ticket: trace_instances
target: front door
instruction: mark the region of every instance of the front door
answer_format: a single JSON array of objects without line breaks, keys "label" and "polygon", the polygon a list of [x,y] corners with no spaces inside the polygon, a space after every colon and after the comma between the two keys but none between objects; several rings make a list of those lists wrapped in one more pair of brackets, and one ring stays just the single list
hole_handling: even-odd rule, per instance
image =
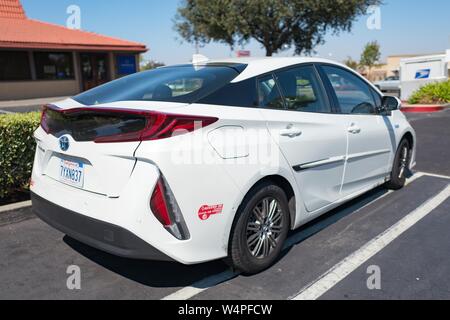
[{"label": "front door", "polygon": [[388,174],[389,163],[391,162],[395,146],[390,117],[379,115],[377,109],[381,104],[381,98],[377,92],[358,76],[342,68],[331,66],[321,66],[324,73],[330,82],[333,89],[340,108],[341,117],[347,125],[348,143],[348,149],[344,180],[342,188],[342,196],[348,196],[370,187],[384,179]]},{"label": "front door", "polygon": [[95,87],[107,82],[109,77],[108,68],[108,63],[107,54],[101,53],[81,53],[80,56],[82,81],[83,91],[88,90]]},{"label": "front door", "polygon": [[282,152],[292,168],[306,208],[309,212],[313,212],[333,203],[339,199],[343,176],[347,144],[346,125],[340,115],[331,113],[331,108],[314,66],[306,65],[274,73],[276,80],[271,75],[259,79],[259,103],[272,137],[279,145]]}]

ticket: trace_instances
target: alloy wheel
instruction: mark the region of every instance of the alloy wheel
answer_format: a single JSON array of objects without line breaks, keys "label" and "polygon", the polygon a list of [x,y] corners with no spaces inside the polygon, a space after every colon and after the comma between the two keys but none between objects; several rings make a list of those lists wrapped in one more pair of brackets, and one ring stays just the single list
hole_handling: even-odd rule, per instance
[{"label": "alloy wheel", "polygon": [[252,256],[258,259],[263,259],[271,255],[272,252],[277,248],[283,228],[284,220],[284,214],[279,202],[275,198],[267,197],[262,200],[253,208],[252,213],[249,217],[246,228],[246,232],[247,246]]},{"label": "alloy wheel", "polygon": [[401,157],[399,163],[399,178],[402,179],[404,175],[408,165],[409,153],[408,147],[406,146],[404,146],[402,150]]}]

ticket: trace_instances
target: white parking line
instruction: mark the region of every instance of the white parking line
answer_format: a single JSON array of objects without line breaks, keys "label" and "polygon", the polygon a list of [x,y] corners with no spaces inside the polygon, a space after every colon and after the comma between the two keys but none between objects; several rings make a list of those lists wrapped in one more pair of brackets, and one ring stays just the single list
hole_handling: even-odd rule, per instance
[{"label": "white parking line", "polygon": [[441,175],[437,174],[422,172],[421,171],[422,175],[423,175],[432,177],[445,179],[450,180],[450,176]]},{"label": "white parking line", "polygon": [[[325,219],[300,232],[297,232],[286,240],[283,250],[287,249],[297,244],[325,228],[329,225],[329,222]],[[363,206],[358,206],[361,204],[356,203],[344,209],[344,211],[354,214],[360,211],[378,201],[395,192],[392,190],[388,190],[383,194],[377,197]],[[421,172],[417,172],[410,178],[405,182],[405,187],[409,185],[416,180],[426,175]]]},{"label": "white parking line", "polygon": [[[163,298],[162,300],[187,300],[212,287],[236,277],[238,274],[234,273],[230,270],[217,274],[201,280],[187,287],[185,287]],[[286,240],[285,248],[290,247],[298,243],[302,240],[322,229],[322,225],[315,225],[314,227],[303,232],[295,234]],[[369,205],[379,200],[392,193],[394,191],[389,191],[360,208],[357,208],[357,205],[351,207],[350,210],[354,210],[356,212]],[[410,184],[414,181],[424,176],[425,174],[421,172],[417,172],[409,179],[407,181],[406,185]]]},{"label": "white parking line", "polygon": [[191,286],[185,287],[163,298],[162,300],[187,300],[210,288],[233,278],[237,276],[238,274],[231,271],[232,270],[228,270],[223,272],[206,278],[194,283]]},{"label": "white parking line", "polygon": [[5,110],[1,110],[0,108],[0,114],[13,114],[14,112],[7,111]]},{"label": "white parking line", "polygon": [[446,199],[450,197],[450,184],[446,188],[437,195],[429,200],[391,227],[330,269],[312,283],[304,288],[295,296],[290,299],[294,300],[315,300],[319,298],[355,270],[401,235],[443,203]]}]

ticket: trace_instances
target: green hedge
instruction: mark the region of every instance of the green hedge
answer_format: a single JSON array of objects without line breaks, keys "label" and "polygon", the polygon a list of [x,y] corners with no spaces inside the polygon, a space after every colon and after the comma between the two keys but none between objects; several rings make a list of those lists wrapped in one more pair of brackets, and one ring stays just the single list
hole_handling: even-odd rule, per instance
[{"label": "green hedge", "polygon": [[424,86],[414,93],[410,98],[408,102],[411,104],[443,104],[450,103],[450,80],[446,82],[432,83]]},{"label": "green hedge", "polygon": [[40,117],[40,112],[35,112],[24,114],[14,114],[0,115],[0,199],[6,198],[19,191],[24,191],[29,187],[29,183],[35,151],[35,141],[33,137],[33,133],[39,125]]}]

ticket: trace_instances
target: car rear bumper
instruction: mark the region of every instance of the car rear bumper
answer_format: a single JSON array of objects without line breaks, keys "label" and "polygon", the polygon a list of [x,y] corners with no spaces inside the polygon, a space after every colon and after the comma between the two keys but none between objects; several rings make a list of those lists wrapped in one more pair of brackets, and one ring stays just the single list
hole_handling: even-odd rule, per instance
[{"label": "car rear bumper", "polygon": [[162,261],[172,261],[172,259],[159,251],[129,231],[121,227],[89,217],[64,208],[53,203],[33,193],[32,192],[31,196],[34,213],[46,223],[73,238],[81,242],[101,250],[118,256],[127,258],[151,260]]}]

